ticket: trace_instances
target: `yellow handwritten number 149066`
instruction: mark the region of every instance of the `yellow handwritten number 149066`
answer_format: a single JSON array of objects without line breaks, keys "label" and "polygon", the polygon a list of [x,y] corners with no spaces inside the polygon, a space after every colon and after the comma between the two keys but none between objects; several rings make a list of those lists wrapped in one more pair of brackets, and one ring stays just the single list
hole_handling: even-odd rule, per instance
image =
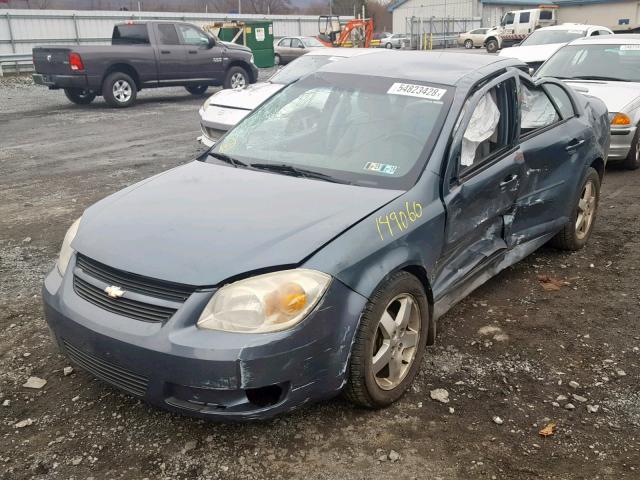
[{"label": "yellow handwritten number 149066", "polygon": [[[389,235],[393,237],[394,235],[394,228],[397,228],[401,232],[408,229],[410,225],[422,216],[422,205],[418,202],[413,201],[411,207],[410,206],[408,201],[406,201],[404,210],[393,211],[389,213],[376,218],[376,226],[381,239],[382,241],[385,238],[384,233],[388,230]],[[380,227],[386,224],[386,228]]]}]

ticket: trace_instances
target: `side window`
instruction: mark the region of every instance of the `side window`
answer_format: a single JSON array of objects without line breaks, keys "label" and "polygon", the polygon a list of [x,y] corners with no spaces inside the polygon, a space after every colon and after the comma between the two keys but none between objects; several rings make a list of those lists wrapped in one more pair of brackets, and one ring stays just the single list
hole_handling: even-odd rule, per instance
[{"label": "side window", "polygon": [[520,102],[521,122],[520,127],[522,137],[532,132],[558,122],[560,118],[556,110],[548,96],[542,89],[535,87],[522,84],[520,94]]},{"label": "side window", "polygon": [[600,36],[601,35],[611,35],[612,33],[612,32],[605,30],[598,30]]},{"label": "side window", "polygon": [[179,45],[180,43],[174,24],[158,24],[159,43],[165,45]]},{"label": "side window", "polygon": [[554,102],[563,120],[564,119],[570,118],[575,115],[574,109],[569,96],[566,92],[561,86],[554,84],[546,84],[544,87],[546,91]]},{"label": "side window", "polygon": [[283,47],[290,47],[291,45],[291,39],[289,38],[284,38],[279,42],[278,46]]},{"label": "side window", "polygon": [[188,45],[192,45],[201,46],[208,45],[209,41],[209,37],[199,30],[191,26],[178,24],[177,27],[179,31],[182,38],[183,43]]},{"label": "side window", "polygon": [[459,175],[486,162],[498,152],[508,146],[509,138],[509,131],[508,98],[506,94],[506,90],[513,87],[513,81],[506,81],[487,92],[476,105],[464,133],[461,147]]},{"label": "side window", "polygon": [[540,20],[551,20],[553,15],[552,11],[550,10],[541,10],[539,16]]},{"label": "side window", "polygon": [[515,14],[512,12],[510,12],[506,14],[504,18],[504,24],[507,25],[512,25],[514,22]]},{"label": "side window", "polygon": [[300,39],[294,38],[295,39],[291,39],[291,44],[292,48],[303,48],[303,45]]},{"label": "side window", "polygon": [[591,32],[590,36],[596,36],[600,35],[600,31],[596,30],[595,30]]},{"label": "side window", "polygon": [[519,15],[519,23],[522,24],[529,23],[530,19],[530,12],[521,12]]}]

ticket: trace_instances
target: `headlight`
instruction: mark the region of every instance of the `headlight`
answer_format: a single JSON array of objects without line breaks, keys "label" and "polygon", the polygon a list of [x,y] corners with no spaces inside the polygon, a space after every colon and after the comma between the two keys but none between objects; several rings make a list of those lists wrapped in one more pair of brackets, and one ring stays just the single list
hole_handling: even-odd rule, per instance
[{"label": "headlight", "polygon": [[225,286],[216,292],[205,308],[197,323],[199,328],[244,333],[263,333],[284,330],[292,327],[304,319],[316,305],[331,282],[331,276],[314,270],[294,269],[261,275],[236,282]]},{"label": "headlight", "polygon": [[203,111],[206,111],[207,109],[210,105],[210,98],[207,98],[201,107]]},{"label": "headlight", "polygon": [[254,64],[255,63],[254,60],[254,55],[252,54],[250,58],[250,62]]},{"label": "headlight", "polygon": [[57,263],[57,267],[61,275],[64,276],[69,262],[74,252],[70,245],[76,235],[81,220],[81,216],[71,225],[66,234],[63,241],[59,255],[59,258]]},{"label": "headlight", "polygon": [[611,113],[609,114],[610,120],[610,122],[612,126],[626,126],[631,124],[631,120],[630,117],[623,113]]}]

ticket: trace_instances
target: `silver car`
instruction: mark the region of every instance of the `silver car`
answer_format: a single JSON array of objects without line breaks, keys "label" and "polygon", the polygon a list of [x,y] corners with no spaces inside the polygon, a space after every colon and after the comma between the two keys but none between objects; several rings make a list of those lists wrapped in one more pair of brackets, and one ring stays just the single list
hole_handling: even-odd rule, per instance
[{"label": "silver car", "polygon": [[236,124],[262,103],[287,85],[331,62],[344,58],[367,54],[377,53],[375,49],[357,48],[325,48],[312,51],[297,59],[279,70],[267,81],[254,84],[242,89],[235,90],[231,89],[221,90],[209,97],[201,107],[199,111],[202,135],[197,138],[203,144],[208,147],[212,147],[217,138]]},{"label": "silver car", "polygon": [[283,65],[291,61],[316,49],[328,48],[315,37],[299,36],[295,36],[291,37],[285,37],[275,42],[275,61],[276,65],[281,64]]},{"label": "silver car", "polygon": [[403,34],[393,34],[380,40],[380,47],[388,49],[394,49],[407,48],[409,45],[410,41],[407,35]]},{"label": "silver car", "polygon": [[561,48],[541,66],[537,73],[537,77],[554,77],[562,79],[576,90],[586,95],[599,98],[607,105],[609,112],[611,135],[608,161],[619,161],[628,169],[636,169],[640,167],[640,146],[638,125],[640,121],[640,35],[623,34],[592,37],[576,40]]}]

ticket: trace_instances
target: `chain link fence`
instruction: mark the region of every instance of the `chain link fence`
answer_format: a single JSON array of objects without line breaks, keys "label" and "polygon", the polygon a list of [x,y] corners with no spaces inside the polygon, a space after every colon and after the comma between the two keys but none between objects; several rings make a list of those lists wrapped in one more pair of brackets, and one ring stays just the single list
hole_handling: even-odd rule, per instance
[{"label": "chain link fence", "polygon": [[466,32],[481,27],[481,18],[455,18],[451,17],[441,18],[432,17],[428,18],[410,17],[406,19],[406,29],[410,38],[410,46],[412,49],[423,50],[457,47],[458,34]]}]

